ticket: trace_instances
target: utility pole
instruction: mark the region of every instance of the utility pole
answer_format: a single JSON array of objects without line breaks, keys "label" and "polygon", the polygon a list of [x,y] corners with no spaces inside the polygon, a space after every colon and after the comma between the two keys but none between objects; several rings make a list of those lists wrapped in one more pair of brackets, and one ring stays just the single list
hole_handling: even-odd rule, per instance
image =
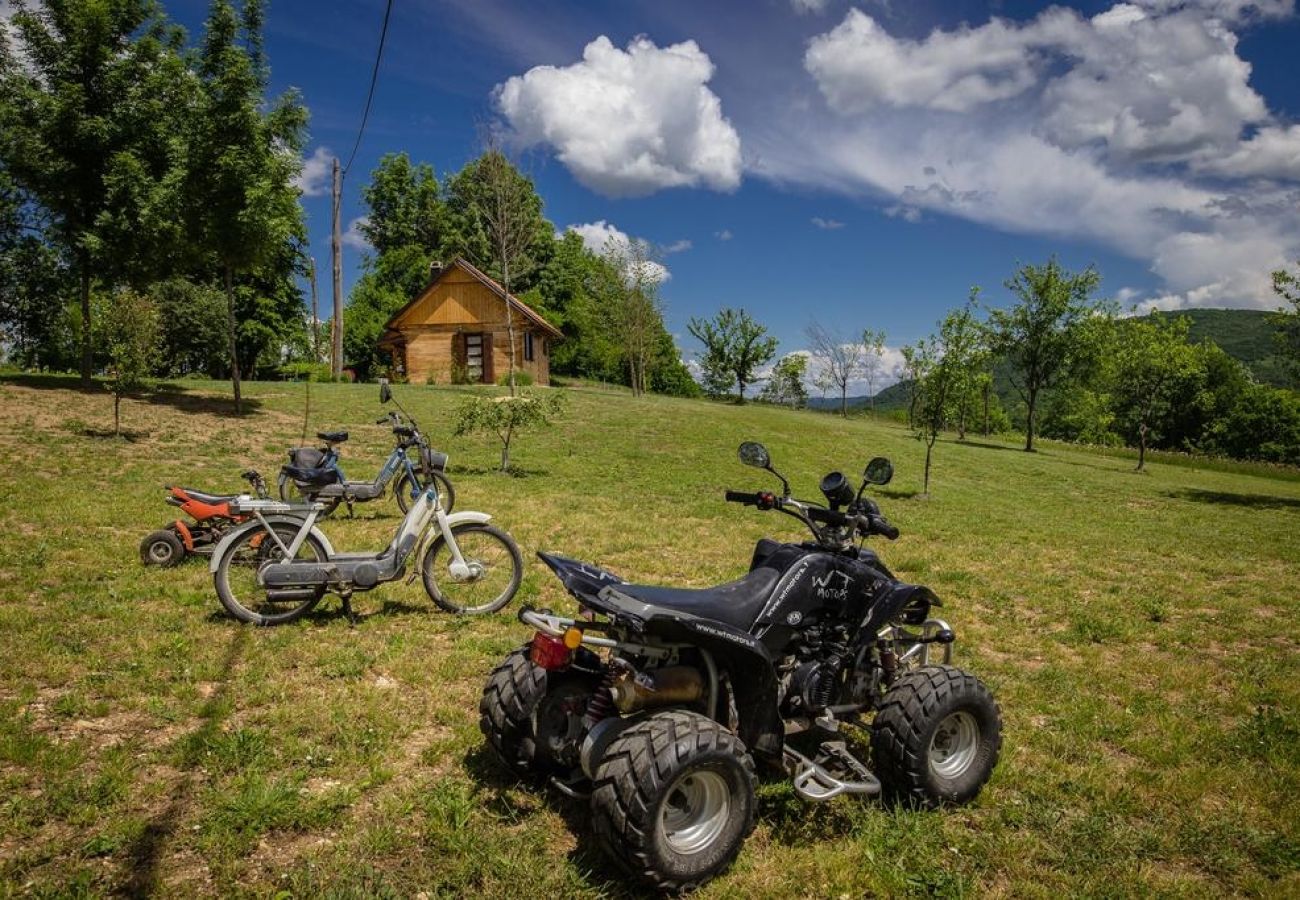
[{"label": "utility pole", "polygon": [[336,157],[333,161],[333,178],[332,191],[333,199],[332,222],[333,317],[331,359],[331,373],[336,380],[341,374],[343,359],[342,326],[341,245],[340,220],[341,190],[342,179],[339,161]]},{"label": "utility pole", "polygon": [[309,274],[311,297],[311,348],[313,356],[313,363],[320,363],[318,302],[317,295],[316,264],[313,256],[309,258],[310,267]]}]

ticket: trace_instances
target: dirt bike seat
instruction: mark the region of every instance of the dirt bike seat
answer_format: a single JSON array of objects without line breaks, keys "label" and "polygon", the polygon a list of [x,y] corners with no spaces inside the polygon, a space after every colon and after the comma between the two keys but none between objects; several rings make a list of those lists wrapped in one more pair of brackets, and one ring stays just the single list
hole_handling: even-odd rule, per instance
[{"label": "dirt bike seat", "polygon": [[190,488],[183,487],[180,490],[184,492],[188,497],[200,503],[211,505],[218,505],[228,503],[235,500],[239,495],[235,494],[229,495],[216,495]]},{"label": "dirt bike seat", "polygon": [[645,585],[617,584],[616,591],[647,604],[721,622],[746,631],[753,625],[776,584],[779,574],[775,568],[761,567],[753,570],[740,579],[713,587],[701,589],[684,589]]},{"label": "dirt bike seat", "polygon": [[333,444],[344,442],[348,440],[349,433],[344,430],[335,431],[317,432],[317,437],[324,442]]}]

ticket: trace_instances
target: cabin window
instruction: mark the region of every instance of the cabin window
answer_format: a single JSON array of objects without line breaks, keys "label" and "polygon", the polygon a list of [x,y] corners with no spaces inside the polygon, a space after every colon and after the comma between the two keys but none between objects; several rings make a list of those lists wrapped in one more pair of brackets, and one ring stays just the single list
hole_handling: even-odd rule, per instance
[{"label": "cabin window", "polygon": [[484,343],[482,334],[465,334],[466,366],[469,383],[482,383],[484,373]]},{"label": "cabin window", "polygon": [[535,359],[534,342],[534,336],[532,332],[525,332],[524,337],[524,359],[527,361],[532,361]]}]

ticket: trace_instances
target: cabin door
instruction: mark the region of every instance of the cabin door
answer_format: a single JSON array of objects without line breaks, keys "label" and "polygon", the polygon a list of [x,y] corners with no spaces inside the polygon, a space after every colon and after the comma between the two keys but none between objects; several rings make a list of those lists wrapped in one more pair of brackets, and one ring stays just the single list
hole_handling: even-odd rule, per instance
[{"label": "cabin door", "polygon": [[470,333],[464,335],[465,345],[465,357],[468,379],[469,383],[493,383],[494,377],[492,361],[492,342],[490,333]]}]

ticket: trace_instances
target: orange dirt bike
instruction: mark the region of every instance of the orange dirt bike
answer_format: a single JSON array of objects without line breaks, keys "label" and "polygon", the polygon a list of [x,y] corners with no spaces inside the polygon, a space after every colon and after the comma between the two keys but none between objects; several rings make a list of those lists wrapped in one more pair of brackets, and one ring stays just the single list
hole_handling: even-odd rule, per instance
[{"label": "orange dirt bike", "polygon": [[[140,554],[143,564],[169,567],[177,565],[190,555],[211,556],[220,541],[233,527],[246,521],[247,517],[234,512],[231,507],[242,496],[212,494],[191,488],[165,485],[167,503],[180,509],[191,517],[192,521],[176,519],[165,527],[150,533],[140,542]],[[262,499],[269,496],[265,481],[257,471],[250,469],[241,474]]]}]

